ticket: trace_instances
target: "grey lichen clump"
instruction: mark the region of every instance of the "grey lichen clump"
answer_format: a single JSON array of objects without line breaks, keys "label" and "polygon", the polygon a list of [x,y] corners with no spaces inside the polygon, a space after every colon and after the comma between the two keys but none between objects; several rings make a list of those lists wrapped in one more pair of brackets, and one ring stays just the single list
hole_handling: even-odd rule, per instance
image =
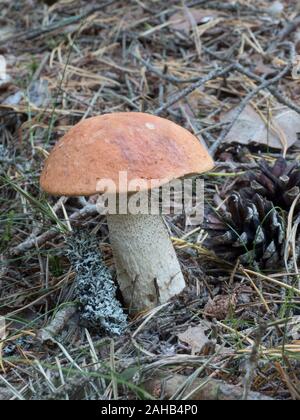
[{"label": "grey lichen clump", "polygon": [[109,270],[104,264],[102,258],[95,236],[82,232],[77,231],[67,239],[67,254],[72,266],[76,273],[76,282],[75,291],[76,297],[80,304],[81,312],[81,318],[85,325],[93,328],[104,329],[107,333],[119,335],[123,332],[127,325],[127,318],[123,311],[119,301],[116,299],[116,288]]},{"label": "grey lichen clump", "polygon": [[3,172],[4,172],[4,164],[9,161],[9,153],[7,149],[2,145],[0,143],[0,173]]}]

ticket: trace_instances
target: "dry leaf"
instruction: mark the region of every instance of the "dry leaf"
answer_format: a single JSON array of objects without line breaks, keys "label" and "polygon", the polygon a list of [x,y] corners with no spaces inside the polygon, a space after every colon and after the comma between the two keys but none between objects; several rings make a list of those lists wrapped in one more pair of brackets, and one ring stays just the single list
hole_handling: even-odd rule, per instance
[{"label": "dry leaf", "polygon": [[[176,13],[170,18],[171,26],[174,30],[182,31],[187,33],[191,31],[193,25],[192,21],[184,10]],[[218,17],[220,15],[216,11],[208,10],[203,10],[199,9],[189,8],[188,10],[194,21],[198,25],[207,23]]]},{"label": "dry leaf", "polygon": [[208,328],[204,328],[204,327],[200,325],[195,327],[190,327],[184,332],[177,335],[180,341],[184,342],[190,346],[192,350],[192,354],[198,353],[202,352],[202,351],[206,345],[210,343],[210,341],[206,335],[204,331]]},{"label": "dry leaf", "polygon": [[73,317],[77,310],[76,305],[71,305],[61,309],[57,312],[55,316],[48,326],[38,331],[37,338],[43,343],[47,342],[52,343],[50,342],[55,342],[55,337],[62,331],[69,321],[71,317]]},{"label": "dry leaf", "polygon": [[[239,117],[225,139],[226,143],[236,143],[248,145],[251,143],[262,144],[275,149],[286,149],[292,146],[298,139],[297,133],[300,133],[300,117],[298,113],[285,107],[275,114],[270,122],[265,122],[261,116],[249,105],[248,105]],[[224,122],[229,122],[233,120],[236,115],[236,110],[234,109],[227,113],[222,120]]]}]

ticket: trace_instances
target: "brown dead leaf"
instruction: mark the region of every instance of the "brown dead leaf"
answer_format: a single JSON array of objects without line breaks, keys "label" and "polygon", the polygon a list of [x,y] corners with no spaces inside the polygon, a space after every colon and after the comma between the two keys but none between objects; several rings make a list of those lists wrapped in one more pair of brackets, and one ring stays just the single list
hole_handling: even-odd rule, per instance
[{"label": "brown dead leaf", "polygon": [[181,341],[187,344],[191,347],[192,353],[193,354],[202,352],[206,346],[210,343],[210,341],[205,333],[206,328],[200,325],[195,327],[190,327],[184,332],[177,335],[180,341]]},{"label": "brown dead leaf", "polygon": [[[254,109],[252,106],[248,105],[239,117],[225,139],[226,143],[236,143],[248,145],[252,143],[265,145],[275,149],[285,150],[292,146],[298,140],[297,133],[300,133],[300,116],[296,112],[285,107],[275,114],[271,121],[264,120]],[[229,122],[233,120],[236,114],[236,110],[234,109],[226,114],[221,121],[225,122]]]},{"label": "brown dead leaf", "polygon": [[[192,30],[193,22],[184,10],[176,13],[170,18],[171,28],[188,33]],[[210,10],[206,10],[191,8],[189,8],[189,13],[192,17],[194,22],[198,25],[207,23],[220,16],[216,11]]]}]

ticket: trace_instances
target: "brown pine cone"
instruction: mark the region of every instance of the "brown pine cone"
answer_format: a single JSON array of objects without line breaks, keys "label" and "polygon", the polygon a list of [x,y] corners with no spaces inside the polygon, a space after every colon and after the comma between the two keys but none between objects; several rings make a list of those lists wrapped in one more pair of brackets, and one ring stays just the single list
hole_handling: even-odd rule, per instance
[{"label": "brown pine cone", "polygon": [[208,221],[206,225],[209,235],[206,245],[215,251],[217,255],[229,261],[236,261],[238,257],[242,263],[246,265],[257,265],[261,267],[272,267],[281,263],[284,250],[283,247],[285,236],[284,221],[280,213],[273,205],[274,204],[255,192],[250,199],[246,198],[242,198],[241,194],[236,192],[230,195],[226,203],[226,211],[219,215],[215,224]]},{"label": "brown pine cone", "polygon": [[[242,198],[252,199],[255,194],[259,194],[264,198],[273,203],[274,207],[278,207],[285,211],[289,211],[290,207],[297,196],[300,192],[300,168],[298,163],[289,164],[284,158],[278,158],[273,166],[268,165],[267,161],[261,161],[259,164],[259,170],[249,172],[236,181],[235,188],[240,194]],[[300,210],[300,204],[295,210]]]}]

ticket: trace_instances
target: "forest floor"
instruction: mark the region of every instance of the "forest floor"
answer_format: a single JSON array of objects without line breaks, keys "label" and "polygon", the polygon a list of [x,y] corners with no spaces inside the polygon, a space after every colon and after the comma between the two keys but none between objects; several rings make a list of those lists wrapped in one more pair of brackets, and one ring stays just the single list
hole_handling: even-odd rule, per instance
[{"label": "forest floor", "polygon": [[[267,1],[159,0],[42,1],[30,0],[2,1],[0,5],[0,316],[0,399],[180,399],[192,397],[196,399],[300,399],[300,285],[298,265],[299,256],[300,130],[300,5],[298,0]],[[80,323],[80,312],[74,297],[74,272],[66,255],[67,217],[72,228],[78,227],[96,235],[106,264],[115,276],[106,220],[83,200],[52,197],[40,191],[39,176],[46,157],[57,140],[72,126],[83,118],[118,111],[142,111],[168,118],[193,132],[206,144],[216,162],[215,169],[205,175],[205,222],[200,226],[186,226],[183,218],[166,218],[188,287],[181,295],[147,313],[137,314],[121,336],[110,336],[98,329],[86,328]]]}]

